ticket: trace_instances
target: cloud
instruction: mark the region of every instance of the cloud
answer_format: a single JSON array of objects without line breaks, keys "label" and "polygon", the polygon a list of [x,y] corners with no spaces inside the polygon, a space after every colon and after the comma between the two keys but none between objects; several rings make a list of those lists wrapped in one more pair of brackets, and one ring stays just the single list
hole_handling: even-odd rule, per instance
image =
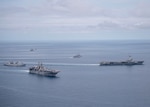
[{"label": "cloud", "polygon": [[145,1],[141,2],[140,2],[134,7],[135,8],[131,10],[130,13],[131,15],[135,17],[139,17],[144,18],[142,17],[146,18],[150,18],[150,1],[145,2],[147,1],[143,2]]},{"label": "cloud", "polygon": [[1,17],[5,17],[9,16],[7,17],[14,15],[19,15],[20,14],[21,16],[22,12],[24,15],[28,10],[26,8],[18,6],[14,6],[10,7],[0,7],[0,15]]},{"label": "cloud", "polygon": [[121,11],[120,10],[111,8],[109,9],[101,7],[96,6],[98,5],[90,4],[92,3],[86,0],[44,0],[44,2],[42,4],[35,7],[32,7],[31,10],[32,14],[42,15],[54,17],[114,17],[123,16],[121,15],[119,14],[123,12]]},{"label": "cloud", "polygon": [[108,31],[115,30],[124,30],[128,31],[135,30],[133,31],[139,30],[150,29],[150,19],[146,18],[135,18],[131,17],[133,18],[105,18],[107,19],[103,18],[99,20],[95,20],[97,21],[94,23],[98,22],[98,24],[96,24],[88,26],[88,28],[93,30],[95,29],[97,31],[108,30],[106,31],[110,30]]},{"label": "cloud", "polygon": [[32,9],[31,9],[33,13],[45,15],[54,16],[75,16],[79,17],[81,14],[81,16],[85,15],[89,15],[87,14],[92,11],[92,6],[89,4],[88,4],[87,0],[45,0],[41,5],[36,7],[32,7]]},{"label": "cloud", "polygon": [[[44,30],[42,29],[52,32],[87,32],[92,32],[102,30],[112,30],[123,29],[127,30],[146,29],[150,29],[150,18],[149,20],[150,14],[150,8],[148,2],[139,2],[136,4],[131,8],[126,10],[126,9],[118,7],[116,8],[112,7],[108,8],[104,5],[103,7],[99,7],[96,5],[90,3],[93,1],[83,0],[41,0],[40,4],[39,4],[32,6],[26,6],[22,7],[18,5],[9,7],[8,6],[2,7],[0,9],[0,16],[1,14],[0,20],[1,26],[0,24],[0,29],[13,29],[19,30],[17,29],[28,30]],[[130,1],[128,0],[115,0],[115,3],[127,3]],[[110,1],[108,4],[112,2],[114,1]],[[104,2],[106,1],[102,0],[100,0]]]}]

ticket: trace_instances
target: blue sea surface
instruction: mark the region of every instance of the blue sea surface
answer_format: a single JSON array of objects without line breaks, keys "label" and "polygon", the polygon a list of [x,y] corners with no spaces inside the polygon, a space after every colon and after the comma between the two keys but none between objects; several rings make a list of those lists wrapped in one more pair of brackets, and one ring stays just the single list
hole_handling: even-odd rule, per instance
[{"label": "blue sea surface", "polygon": [[[116,41],[91,41],[69,42],[46,42],[26,43],[28,42],[20,43],[0,43],[0,107],[150,107],[150,41],[146,40],[134,40],[118,40]],[[29,67],[36,65],[38,62],[42,62],[47,68],[57,69],[61,71],[55,78],[35,75],[29,73]],[[124,66],[99,66],[100,61],[119,61],[128,59],[129,54],[134,60],[144,60],[144,65]],[[27,65],[24,67],[12,67],[4,66],[3,64],[9,61],[22,61]],[[73,58],[73,56],[79,54],[83,56],[80,58]],[[30,49],[34,49],[34,51],[30,51]]]}]

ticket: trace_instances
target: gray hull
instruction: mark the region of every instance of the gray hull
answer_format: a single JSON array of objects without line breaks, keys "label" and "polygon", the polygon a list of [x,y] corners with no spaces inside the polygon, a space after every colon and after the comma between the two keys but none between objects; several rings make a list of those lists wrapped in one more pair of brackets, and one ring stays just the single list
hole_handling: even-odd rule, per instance
[{"label": "gray hull", "polygon": [[31,74],[35,74],[43,76],[48,76],[52,77],[57,76],[55,75],[59,72],[53,72],[41,71],[29,70],[30,75]]},{"label": "gray hull", "polygon": [[109,61],[111,62],[108,61],[106,62],[100,62],[100,66],[108,66],[106,65],[110,66],[121,65],[129,65],[127,66],[134,65],[141,65],[145,62],[143,61],[125,61],[117,62]]},{"label": "gray hull", "polygon": [[45,76],[50,76],[52,77],[57,76],[55,75],[61,71],[50,69],[49,69],[45,67],[41,64],[37,65],[39,66],[34,66],[29,68],[29,73],[31,74],[35,74]]},{"label": "gray hull", "polygon": [[4,64],[4,66],[17,67],[23,67],[27,65],[25,64]]}]

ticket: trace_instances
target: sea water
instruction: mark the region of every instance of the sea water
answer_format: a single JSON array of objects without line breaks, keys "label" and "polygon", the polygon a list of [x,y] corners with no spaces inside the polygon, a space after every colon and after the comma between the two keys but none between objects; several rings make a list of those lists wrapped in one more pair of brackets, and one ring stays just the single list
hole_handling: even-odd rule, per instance
[{"label": "sea water", "polygon": [[[119,40],[115,41],[96,41],[64,42],[42,42],[26,43],[28,42],[20,43],[0,43],[0,107],[150,107],[150,41],[126,41]],[[28,68],[40,63],[41,63],[48,68],[61,70],[60,71],[55,78],[41,76],[30,74]],[[132,56],[133,59],[138,60],[144,60],[144,65],[124,66],[99,66],[100,61],[118,61],[127,60],[128,56]],[[8,61],[21,61],[26,64],[26,67],[12,67],[4,66],[2,65]],[[73,58],[73,56],[79,54],[83,57],[79,58]],[[29,50],[33,49],[33,51]]]}]

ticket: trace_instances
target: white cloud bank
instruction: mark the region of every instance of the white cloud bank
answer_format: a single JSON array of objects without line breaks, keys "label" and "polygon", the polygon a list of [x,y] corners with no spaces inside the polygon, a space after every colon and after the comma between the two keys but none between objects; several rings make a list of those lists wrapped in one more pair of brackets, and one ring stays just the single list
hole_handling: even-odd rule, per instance
[{"label": "white cloud bank", "polygon": [[[18,1],[14,0],[14,4],[12,5],[8,2],[9,5],[5,5],[8,3],[0,7],[0,30],[38,30],[42,30],[55,33],[70,32],[76,33],[77,32],[97,32],[105,30],[111,31],[112,30],[139,30],[150,29],[150,1],[148,0],[38,0],[38,2],[35,1],[37,0],[32,0],[33,6],[31,3],[30,5],[30,0],[26,0],[28,4],[24,4],[25,0]],[[19,3],[15,4],[15,1]]]}]

